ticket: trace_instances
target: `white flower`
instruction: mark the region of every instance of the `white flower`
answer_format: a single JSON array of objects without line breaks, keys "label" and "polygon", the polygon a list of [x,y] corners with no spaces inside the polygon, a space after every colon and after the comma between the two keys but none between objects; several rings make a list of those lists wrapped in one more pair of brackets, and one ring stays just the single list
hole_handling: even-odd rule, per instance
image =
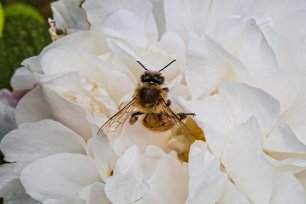
[{"label": "white flower", "polygon": [[82,0],[76,1],[63,0],[59,1],[53,2],[51,4],[51,9],[53,13],[53,17],[54,19],[49,18],[48,21],[50,28],[49,30],[52,40],[55,40],[63,36],[76,31],[79,30],[86,30],[89,28],[89,24],[86,19],[85,12],[81,9],[80,5],[82,4]]},{"label": "white flower", "polygon": [[14,75],[11,80],[11,86],[14,90],[12,91],[5,89],[0,90],[0,122],[1,120],[0,127],[0,139],[7,133],[12,130],[16,128],[16,126],[15,109],[17,104],[26,93],[31,89],[36,82],[34,80],[31,73],[27,70],[24,68],[19,68],[21,69],[17,69]]},{"label": "white flower", "polygon": [[[171,0],[155,1],[87,0],[78,8],[80,1],[62,1],[53,4],[54,18],[61,29],[71,31],[49,45],[37,56],[26,59],[23,63],[26,69],[30,70],[37,84],[18,104],[15,116],[19,128],[7,134],[1,142],[1,149],[7,161],[16,163],[3,165],[0,169],[1,186],[0,193],[9,202],[16,198],[8,191],[20,188],[20,196],[25,197],[24,190],[29,195],[29,204],[31,198],[44,203],[135,203],[253,203],[268,204],[279,203],[305,203],[306,171],[306,143],[304,115],[306,110],[305,73],[303,54],[304,32],[303,28],[306,5],[303,1],[272,1],[268,3],[263,1],[211,1],[202,0],[180,1]],[[183,162],[168,144],[169,132],[159,134],[148,131],[141,124],[125,125],[119,138],[108,143],[96,135],[98,128],[124,104],[130,100],[143,70],[136,61],[141,61],[148,69],[157,70],[174,59],[178,60],[163,72],[170,90],[171,107],[175,112],[184,111],[196,113],[195,121],[204,132],[206,142],[196,140],[190,148],[188,162]]]}]

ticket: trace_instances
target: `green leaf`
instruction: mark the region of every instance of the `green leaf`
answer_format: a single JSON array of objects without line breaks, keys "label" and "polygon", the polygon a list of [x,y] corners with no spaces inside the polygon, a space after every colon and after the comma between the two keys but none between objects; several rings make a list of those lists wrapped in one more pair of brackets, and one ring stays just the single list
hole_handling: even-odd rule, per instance
[{"label": "green leaf", "polygon": [[3,37],[4,22],[4,13],[3,8],[1,2],[0,5],[0,38]]},{"label": "green leaf", "polygon": [[4,10],[5,16],[20,16],[18,15],[26,16],[30,16],[36,19],[38,22],[43,23],[45,22],[43,18],[38,11],[34,8],[26,4],[22,3],[13,3],[15,4],[10,4],[4,7]]},{"label": "green leaf", "polygon": [[10,79],[16,69],[19,68],[21,63],[24,59],[34,55],[36,55],[40,52],[42,48],[51,42],[50,36],[48,31],[48,27],[46,24],[42,24],[35,18],[31,16],[17,15],[10,16],[6,16],[5,21],[5,26],[3,32],[3,36],[0,40],[0,88],[8,88],[9,86]]}]

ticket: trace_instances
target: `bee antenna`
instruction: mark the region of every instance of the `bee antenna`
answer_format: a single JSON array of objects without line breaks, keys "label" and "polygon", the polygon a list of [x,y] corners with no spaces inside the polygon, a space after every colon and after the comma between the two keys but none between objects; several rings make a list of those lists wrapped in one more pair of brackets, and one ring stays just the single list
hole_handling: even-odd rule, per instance
[{"label": "bee antenna", "polygon": [[158,71],[160,72],[167,68],[169,66],[174,62],[177,60],[174,60],[172,61],[164,67]]},{"label": "bee antenna", "polygon": [[137,61],[144,69],[148,71],[148,69],[139,61]]}]

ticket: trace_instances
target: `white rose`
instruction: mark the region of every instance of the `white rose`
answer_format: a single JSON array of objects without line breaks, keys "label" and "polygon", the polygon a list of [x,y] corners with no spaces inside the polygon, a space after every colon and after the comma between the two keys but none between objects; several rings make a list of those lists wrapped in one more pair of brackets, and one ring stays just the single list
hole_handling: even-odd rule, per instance
[{"label": "white rose", "polygon": [[[61,28],[76,31],[53,42],[38,55],[24,61],[24,66],[31,71],[38,85],[21,100],[16,109],[16,119],[19,127],[5,136],[1,143],[1,149],[7,161],[16,163],[3,165],[0,169],[1,186],[0,192],[6,201],[20,202],[8,190],[20,189],[20,195],[25,196],[23,186],[28,195],[39,202],[48,203],[161,203],[284,203],[288,201],[305,204],[306,170],[306,143],[304,115],[306,110],[305,73],[303,54],[304,16],[306,5],[303,1],[272,1],[268,3],[263,1],[212,1],[199,0],[185,1],[164,0],[110,1],[86,0],[81,8],[75,7],[79,1],[70,2],[61,1],[53,6],[55,20],[60,22]],[[195,141],[190,149],[188,162],[183,162],[166,144],[171,133],[155,134],[147,130],[139,124],[125,126],[120,137],[114,142],[106,142],[96,135],[98,128],[119,109],[120,105],[129,101],[138,82],[139,77],[143,70],[136,61],[141,61],[148,69],[159,70],[173,59],[178,61],[162,72],[167,80],[174,112],[184,111],[197,113],[195,119],[205,134],[206,142]],[[89,31],[83,26],[85,22],[84,13],[90,25]],[[73,10],[64,10],[65,6],[74,5]]]}]

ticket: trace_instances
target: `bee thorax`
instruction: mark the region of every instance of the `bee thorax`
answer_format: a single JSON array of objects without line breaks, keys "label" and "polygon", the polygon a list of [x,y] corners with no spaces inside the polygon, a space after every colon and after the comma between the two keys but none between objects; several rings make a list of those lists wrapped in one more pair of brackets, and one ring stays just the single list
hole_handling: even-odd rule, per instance
[{"label": "bee thorax", "polygon": [[143,88],[139,90],[139,97],[140,103],[144,105],[148,104],[152,104],[152,105],[156,103],[160,98],[160,90],[154,87],[143,87]]}]

